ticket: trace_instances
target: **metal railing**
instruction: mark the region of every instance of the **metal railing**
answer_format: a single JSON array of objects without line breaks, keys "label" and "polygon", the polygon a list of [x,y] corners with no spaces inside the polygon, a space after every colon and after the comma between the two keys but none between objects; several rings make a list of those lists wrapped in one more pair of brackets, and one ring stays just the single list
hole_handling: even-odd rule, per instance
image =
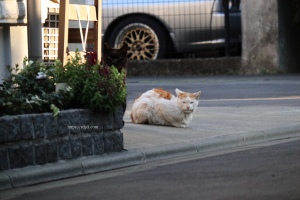
[{"label": "metal railing", "polygon": [[[109,43],[111,46],[120,47],[124,41],[129,45],[130,49],[128,54],[130,59],[158,59],[163,58],[224,56],[239,55],[241,43],[241,21],[240,0],[103,0],[102,7],[102,29],[103,43]],[[53,63],[57,56],[59,6],[52,8],[48,8],[48,17],[43,27],[43,58],[45,62]],[[91,1],[85,0],[87,4],[91,4]],[[73,30],[74,35],[77,32]]]},{"label": "metal railing", "polygon": [[[232,48],[241,44],[241,21],[240,0],[160,0],[142,0],[138,1],[134,0],[103,0],[103,26],[104,42],[116,47],[120,46],[124,42],[128,42],[133,54],[142,54],[147,50],[151,55],[132,57],[145,59],[175,57],[179,54],[195,55],[207,52],[213,50],[219,50],[224,55],[229,56]],[[140,32],[147,32],[146,39],[139,35]],[[148,50],[144,47],[148,45]]]}]

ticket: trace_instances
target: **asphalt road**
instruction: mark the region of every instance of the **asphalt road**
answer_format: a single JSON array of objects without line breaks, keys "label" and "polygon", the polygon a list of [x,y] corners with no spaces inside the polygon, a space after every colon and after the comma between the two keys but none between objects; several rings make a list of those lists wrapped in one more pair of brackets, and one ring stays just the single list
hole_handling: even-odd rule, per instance
[{"label": "asphalt road", "polygon": [[175,87],[183,91],[192,92],[202,91],[199,104],[199,107],[220,106],[242,106],[265,105],[277,105],[300,106],[300,75],[276,75],[268,76],[213,76],[209,77],[205,76],[185,77],[129,77],[127,80],[127,99],[129,106],[132,104],[133,100],[141,94],[146,91],[153,88],[163,88],[175,94]]},{"label": "asphalt road", "polygon": [[33,200],[37,199],[50,200],[56,199],[65,200],[92,200],[99,199],[118,200],[123,199],[127,200],[154,199],[158,200],[177,199],[228,199],[232,200],[249,199],[270,199],[287,200],[289,199],[300,200],[300,140],[294,141],[279,141],[252,146],[240,149],[233,149],[228,152],[216,152],[213,154],[187,158],[165,161],[122,169],[111,172],[106,172],[73,179],[64,182],[60,181],[20,189],[16,192],[16,196],[15,200]]}]

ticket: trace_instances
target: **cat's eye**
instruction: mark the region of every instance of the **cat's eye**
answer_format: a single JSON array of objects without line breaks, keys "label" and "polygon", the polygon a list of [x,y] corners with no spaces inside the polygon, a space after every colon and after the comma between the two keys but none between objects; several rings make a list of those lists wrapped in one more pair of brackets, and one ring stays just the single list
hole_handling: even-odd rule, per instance
[{"label": "cat's eye", "polygon": [[189,103],[191,104],[195,103],[193,102],[193,101]]}]

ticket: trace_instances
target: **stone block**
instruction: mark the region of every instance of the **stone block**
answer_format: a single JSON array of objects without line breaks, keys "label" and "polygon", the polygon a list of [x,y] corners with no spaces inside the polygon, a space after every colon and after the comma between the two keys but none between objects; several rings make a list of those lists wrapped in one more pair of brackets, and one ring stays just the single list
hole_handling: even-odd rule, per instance
[{"label": "stone block", "polygon": [[14,116],[5,116],[1,117],[0,122],[0,131],[1,129],[0,138],[0,142],[4,143],[7,142],[15,142],[20,140],[21,138],[21,134],[20,121],[18,116],[16,115]]},{"label": "stone block", "polygon": [[31,146],[20,146],[22,147],[12,148],[8,150],[10,166],[10,169],[19,168],[24,167],[29,165],[33,165],[34,163],[33,147]]},{"label": "stone block", "polygon": [[7,150],[3,149],[1,150],[0,151],[0,171],[7,170],[9,169],[8,160]]},{"label": "stone block", "polygon": [[60,139],[58,143],[59,151],[59,158],[62,159],[71,159],[72,157],[70,146],[70,142],[69,139],[61,139],[61,141]]},{"label": "stone block", "polygon": [[56,142],[50,142],[48,143],[47,144],[47,154],[46,152],[47,158],[47,162],[50,163],[57,162],[58,160],[58,143]]},{"label": "stone block", "polygon": [[44,144],[35,145],[35,164],[38,165],[42,165],[47,163],[47,145],[46,143],[42,143]]},{"label": "stone block", "polygon": [[10,169],[12,169],[16,168],[21,167],[21,162],[20,147],[16,148],[12,148],[8,149],[8,153],[9,159]]},{"label": "stone block", "polygon": [[57,119],[55,119],[51,113],[45,113],[44,116],[44,120],[45,134],[45,138],[52,138],[57,137],[58,132],[58,128]]},{"label": "stone block", "polygon": [[77,158],[81,156],[81,152],[82,152],[81,148],[82,144],[81,143],[81,139],[78,137],[74,138],[71,138],[70,140],[70,144],[72,156],[73,158]]},{"label": "stone block", "polygon": [[61,112],[60,112],[57,118],[57,123],[58,135],[61,137],[68,135],[69,135],[70,128],[69,130],[70,121],[69,123],[71,117],[68,111],[63,111]]},{"label": "stone block", "polygon": [[[95,118],[97,118],[97,115],[93,115],[90,111],[85,109],[86,110],[79,110],[80,118],[78,129],[80,133],[89,133],[93,132],[94,129],[98,129],[99,128],[97,120],[94,123]],[[102,126],[101,124],[101,128],[102,130]]]},{"label": "stone block", "polygon": [[113,152],[114,150],[114,132],[112,131],[106,131],[108,132],[104,132],[104,152],[106,153]]},{"label": "stone block", "polygon": [[34,130],[32,118],[32,115],[19,115],[21,128],[22,134],[21,136],[22,140],[26,140],[31,139],[33,138]]},{"label": "stone block", "polygon": [[[81,110],[77,109],[76,110],[72,110],[68,111],[69,113],[69,126],[73,126],[77,127],[80,126],[81,120]],[[70,129],[70,133],[73,134],[78,134],[80,133],[80,129]]]},{"label": "stone block", "polygon": [[104,154],[104,142],[103,133],[101,133],[93,136],[94,148],[94,155],[99,155]]},{"label": "stone block", "polygon": [[103,129],[104,120],[103,113],[101,112],[98,113],[90,112],[90,120],[88,125],[94,127],[94,128],[89,130],[89,132],[101,132]]},{"label": "stone block", "polygon": [[29,145],[30,146],[22,146],[21,149],[22,152],[21,155],[22,166],[34,165],[34,151],[33,146]]},{"label": "stone block", "polygon": [[124,150],[124,146],[123,141],[124,143],[123,134],[121,131],[117,130],[114,133],[114,151],[118,152]]},{"label": "stone block", "polygon": [[86,137],[82,137],[82,155],[84,156],[88,156],[93,155],[93,143],[92,136],[84,136]]},{"label": "stone block", "polygon": [[114,113],[114,129],[119,129],[123,128],[124,124],[123,118],[124,114],[124,108],[122,106],[118,106],[120,107],[117,107]]},{"label": "stone block", "polygon": [[6,121],[7,121],[5,118],[1,117],[0,120],[0,131],[1,129],[0,134],[0,144],[5,143],[7,140],[7,136],[9,132],[9,128],[8,130],[7,127]]},{"label": "stone block", "polygon": [[104,151],[105,153],[114,152],[118,152],[123,150],[123,134],[119,131],[106,131],[108,132],[104,132]]},{"label": "stone block", "polygon": [[45,137],[44,124],[45,123],[44,120],[44,115],[40,114],[35,114],[37,115],[33,115],[32,118],[34,133],[34,138],[36,139],[43,138]]},{"label": "stone block", "polygon": [[104,131],[109,130],[113,130],[114,128],[114,112],[104,112],[103,115],[103,129]]},{"label": "stone block", "polygon": [[80,126],[89,124],[91,120],[91,114],[88,110],[84,109],[78,111],[80,116],[80,120],[79,124]]}]

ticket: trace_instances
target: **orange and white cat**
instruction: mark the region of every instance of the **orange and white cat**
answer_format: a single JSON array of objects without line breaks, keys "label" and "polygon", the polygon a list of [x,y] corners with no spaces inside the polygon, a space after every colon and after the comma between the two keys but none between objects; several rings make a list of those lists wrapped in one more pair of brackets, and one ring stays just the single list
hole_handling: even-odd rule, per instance
[{"label": "orange and white cat", "polygon": [[198,106],[198,102],[201,92],[191,93],[183,92],[176,88],[175,92],[177,96],[172,95],[171,93],[162,89],[153,89],[148,91],[144,93],[134,101],[132,108],[131,118],[133,123],[144,124],[154,124],[171,126],[180,127],[188,127],[193,117],[193,113]]}]

